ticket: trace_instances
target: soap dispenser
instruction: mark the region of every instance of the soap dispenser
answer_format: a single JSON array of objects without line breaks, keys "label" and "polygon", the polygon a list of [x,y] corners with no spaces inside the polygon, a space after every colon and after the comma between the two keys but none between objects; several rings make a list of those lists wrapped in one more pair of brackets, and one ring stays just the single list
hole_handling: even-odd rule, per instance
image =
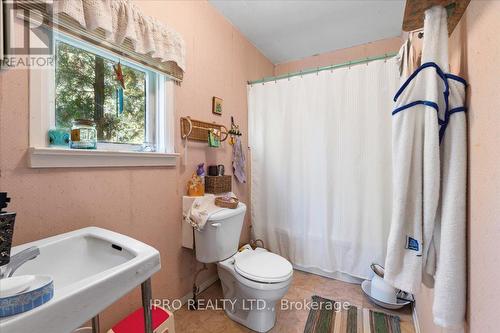
[{"label": "soap dispenser", "polygon": [[10,200],[6,192],[0,192],[0,266],[8,264],[10,260],[10,252],[12,244],[13,233],[16,214],[15,212],[6,212],[2,209],[6,208]]}]

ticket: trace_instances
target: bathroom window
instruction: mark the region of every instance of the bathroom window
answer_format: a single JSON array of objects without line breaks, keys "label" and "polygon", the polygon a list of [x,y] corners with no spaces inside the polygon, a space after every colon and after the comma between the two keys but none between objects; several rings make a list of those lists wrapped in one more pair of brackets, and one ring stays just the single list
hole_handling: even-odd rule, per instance
[{"label": "bathroom window", "polygon": [[[107,57],[96,54],[63,41],[57,40],[55,45],[56,49],[55,88],[55,123],[57,128],[70,128],[74,119],[92,119],[96,125],[98,142],[103,143],[141,145],[150,141],[155,136],[147,132],[154,118],[154,111],[150,117],[146,117],[146,109],[154,109],[155,105],[150,105],[146,101],[148,96],[147,89],[148,84],[154,84],[155,74],[142,69],[115,62]],[[156,92],[152,86],[151,93]]]},{"label": "bathroom window", "polygon": [[161,75],[148,69],[144,66],[137,65],[92,46],[68,37],[56,36],[55,41],[55,126],[59,128],[71,128],[72,121],[76,119],[90,119],[95,122],[97,131],[98,148],[104,149],[135,150],[156,150],[155,139],[155,122],[157,106],[165,96],[157,89],[156,84]]},{"label": "bathroom window", "polygon": [[[85,41],[59,33],[54,36],[54,67],[30,70],[30,131],[31,161],[33,167],[38,167],[36,159],[40,155],[53,155],[57,149],[48,145],[47,133],[50,128],[71,128],[73,120],[80,119],[93,120],[96,125],[97,135],[97,149],[94,153],[59,148],[58,155],[78,155],[84,166],[124,166],[175,165],[174,159],[170,159],[167,164],[153,158],[173,154],[173,81],[165,75],[147,66],[137,63]],[[112,161],[119,156],[117,152],[127,153],[116,163]],[[81,155],[93,156],[85,160]],[[97,158],[102,162],[88,162]]]}]

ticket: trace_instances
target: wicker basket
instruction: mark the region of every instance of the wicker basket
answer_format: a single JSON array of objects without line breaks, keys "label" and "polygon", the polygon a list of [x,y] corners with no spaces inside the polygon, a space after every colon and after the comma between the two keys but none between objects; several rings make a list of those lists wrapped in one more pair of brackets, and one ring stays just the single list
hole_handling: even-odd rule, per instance
[{"label": "wicker basket", "polygon": [[217,197],[216,199],[215,197],[215,205],[221,207],[225,208],[236,209],[238,205],[239,201],[236,197],[232,197],[230,202],[221,197]]},{"label": "wicker basket", "polygon": [[232,176],[230,175],[225,175],[223,176],[205,176],[205,193],[219,194],[222,193],[231,192],[232,188]]}]

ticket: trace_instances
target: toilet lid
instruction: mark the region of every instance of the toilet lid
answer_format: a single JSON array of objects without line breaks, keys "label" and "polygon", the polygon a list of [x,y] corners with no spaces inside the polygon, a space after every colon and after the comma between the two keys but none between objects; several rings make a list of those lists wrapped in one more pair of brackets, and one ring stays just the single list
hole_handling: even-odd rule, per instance
[{"label": "toilet lid", "polygon": [[246,250],[248,251],[241,252],[235,259],[235,271],[246,278],[260,282],[273,283],[285,281],[292,276],[293,271],[292,264],[284,258],[270,252]]}]

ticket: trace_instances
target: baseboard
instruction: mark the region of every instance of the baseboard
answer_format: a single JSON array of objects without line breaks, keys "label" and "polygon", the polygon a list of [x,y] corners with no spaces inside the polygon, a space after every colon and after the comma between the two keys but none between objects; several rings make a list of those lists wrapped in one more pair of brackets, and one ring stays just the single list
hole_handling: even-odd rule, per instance
[{"label": "baseboard", "polygon": [[412,317],[415,330],[415,333],[421,333],[418,317],[418,315],[415,302],[412,305]]},{"label": "baseboard", "polygon": [[[219,280],[218,275],[214,275],[209,278],[198,285],[199,286],[199,290],[200,294],[202,292]],[[185,305],[189,299],[193,298],[193,292],[191,291],[180,299],[182,303],[182,305]]]},{"label": "baseboard", "polygon": [[350,275],[346,273],[339,272],[327,273],[319,269],[312,267],[306,267],[297,265],[293,265],[294,269],[309,273],[328,278],[338,280],[344,282],[361,285],[361,283],[366,279],[364,278],[358,277]]}]

